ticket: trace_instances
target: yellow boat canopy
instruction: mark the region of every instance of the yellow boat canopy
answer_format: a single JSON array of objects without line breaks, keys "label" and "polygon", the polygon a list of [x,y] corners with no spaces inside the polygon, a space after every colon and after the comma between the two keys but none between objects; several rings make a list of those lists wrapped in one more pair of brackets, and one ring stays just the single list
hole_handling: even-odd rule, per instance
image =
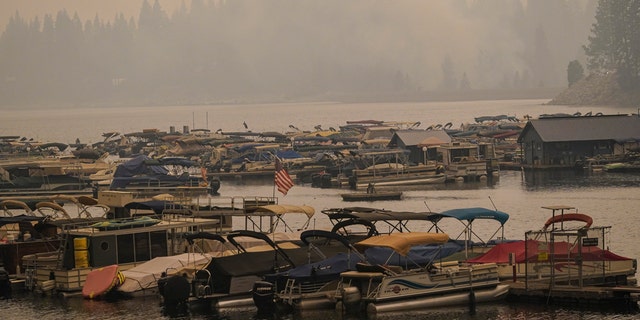
[{"label": "yellow boat canopy", "polygon": [[385,247],[393,250],[403,256],[407,255],[411,247],[418,245],[433,244],[444,244],[449,240],[449,236],[444,233],[416,232],[408,232],[406,233],[396,233],[374,236],[366,239],[357,243],[356,242],[356,247],[364,248],[371,247]]},{"label": "yellow boat canopy", "polygon": [[263,206],[259,206],[247,208],[246,211],[249,213],[263,213],[272,214],[280,216],[289,213],[301,213],[307,215],[308,218],[311,218],[315,213],[315,209],[312,207],[304,205],[300,206],[292,205],[265,205]]}]

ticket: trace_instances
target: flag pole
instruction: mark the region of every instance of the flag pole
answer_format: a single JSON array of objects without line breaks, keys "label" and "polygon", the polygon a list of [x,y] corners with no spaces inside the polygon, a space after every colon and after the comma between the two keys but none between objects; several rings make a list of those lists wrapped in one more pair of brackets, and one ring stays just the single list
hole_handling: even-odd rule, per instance
[{"label": "flag pole", "polygon": [[271,152],[268,152],[272,155],[274,163],[274,174],[272,183],[272,199],[274,199],[275,201],[276,196],[275,191],[276,193],[276,179],[277,169],[275,165],[275,158],[277,158],[277,156]]}]

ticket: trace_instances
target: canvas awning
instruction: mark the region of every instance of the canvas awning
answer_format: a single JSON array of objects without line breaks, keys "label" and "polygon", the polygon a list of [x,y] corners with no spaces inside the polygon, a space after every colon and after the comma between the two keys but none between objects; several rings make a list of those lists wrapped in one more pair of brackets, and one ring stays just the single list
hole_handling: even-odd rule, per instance
[{"label": "canvas awning", "polygon": [[280,216],[289,213],[301,213],[307,215],[308,218],[311,218],[315,213],[315,209],[312,207],[304,205],[300,206],[294,205],[266,205],[260,206],[246,208],[247,213],[265,213],[272,214]]},{"label": "canvas awning", "polygon": [[385,247],[393,250],[403,256],[407,255],[411,247],[418,245],[435,244],[444,244],[449,240],[449,236],[444,233],[414,232],[410,232],[408,233],[395,233],[371,237],[357,243],[355,247]]}]

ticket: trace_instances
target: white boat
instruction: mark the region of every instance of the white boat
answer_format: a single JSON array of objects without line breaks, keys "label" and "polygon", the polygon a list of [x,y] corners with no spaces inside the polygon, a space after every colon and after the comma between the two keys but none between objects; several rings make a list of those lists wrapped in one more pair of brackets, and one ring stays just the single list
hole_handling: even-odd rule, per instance
[{"label": "white boat", "polygon": [[494,301],[506,297],[509,287],[499,283],[496,263],[467,266],[460,265],[456,262],[436,263],[420,266],[411,262],[406,255],[412,246],[428,244],[443,244],[449,240],[448,235],[440,233],[410,232],[375,236],[357,243],[355,247],[384,247],[393,250],[388,260],[405,259],[405,265],[401,268],[382,265],[362,265],[354,271],[349,271],[341,273],[340,295],[336,297],[339,305],[348,310],[366,310],[369,315],[384,312],[403,311],[460,304]]}]

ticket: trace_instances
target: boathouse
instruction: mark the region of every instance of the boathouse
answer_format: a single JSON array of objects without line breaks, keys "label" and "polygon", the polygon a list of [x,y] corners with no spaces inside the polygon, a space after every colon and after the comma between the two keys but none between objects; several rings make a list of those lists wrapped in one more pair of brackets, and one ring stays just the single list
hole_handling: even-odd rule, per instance
[{"label": "boathouse", "polygon": [[427,160],[437,160],[437,146],[450,143],[452,139],[445,130],[398,130],[394,132],[388,145],[389,147],[396,148],[405,149],[410,151],[409,160],[414,163],[426,163]]},{"label": "boathouse", "polygon": [[640,144],[640,117],[636,115],[617,115],[556,117],[542,118],[529,121],[519,136],[518,141],[524,154],[523,165],[544,167],[551,168],[572,167],[589,159],[600,159],[604,162],[620,158],[628,151],[639,148]]}]

